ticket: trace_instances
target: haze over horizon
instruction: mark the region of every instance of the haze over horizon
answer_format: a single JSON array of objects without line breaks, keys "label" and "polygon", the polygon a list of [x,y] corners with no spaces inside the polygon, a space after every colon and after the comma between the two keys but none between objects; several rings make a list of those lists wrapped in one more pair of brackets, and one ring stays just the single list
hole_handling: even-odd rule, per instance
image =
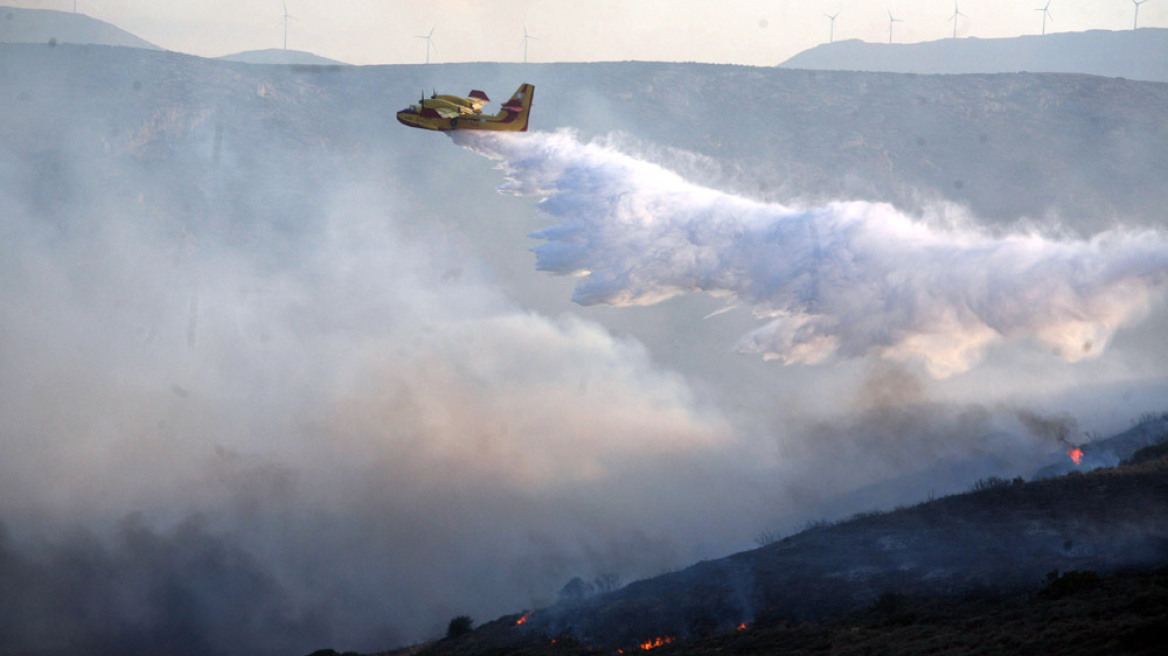
[{"label": "haze over horizon", "polygon": [[[356,65],[424,63],[427,43],[418,37],[433,32],[432,63],[488,61],[517,62],[524,60],[524,28],[535,38],[527,43],[529,62],[666,61],[774,66],[802,51],[828,41],[832,25],[826,14],[835,14],[834,39],[887,43],[890,11],[897,20],[893,35],[895,44],[948,39],[954,30],[952,3],[927,0],[898,0],[886,6],[855,0],[817,0],[810,2],[760,0],[738,3],[711,3],[705,0],[648,0],[633,3],[615,0],[580,3],[563,0],[517,0],[501,3],[466,0],[437,0],[425,3],[387,3],[374,0],[351,0],[341,3],[312,0],[288,0],[287,47]],[[284,47],[284,8],[280,0],[211,0],[195,3],[166,0],[144,3],[127,0],[7,0],[6,5],[28,8],[76,11],[113,24],[163,48],[205,57]],[[956,37],[992,38],[1038,34],[1042,29],[1040,2],[993,0],[960,6]],[[1134,16],[1132,3],[1118,0],[1101,2],[1053,0],[1046,32],[1131,29]],[[1150,1],[1140,6],[1139,27],[1168,27],[1168,2]]]}]

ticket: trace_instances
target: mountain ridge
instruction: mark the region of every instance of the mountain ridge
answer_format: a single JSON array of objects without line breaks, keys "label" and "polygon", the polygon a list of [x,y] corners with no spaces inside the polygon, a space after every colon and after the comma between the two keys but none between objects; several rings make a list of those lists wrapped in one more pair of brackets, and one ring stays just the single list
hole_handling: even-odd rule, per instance
[{"label": "mountain ridge", "polygon": [[114,25],[83,14],[47,9],[29,9],[0,5],[0,43],[32,43],[53,44],[64,43],[128,47],[157,50],[161,48]]},{"label": "mountain ridge", "polygon": [[272,48],[272,49],[251,50],[217,57],[215,59],[226,61],[266,65],[299,65],[322,66],[347,66],[349,64],[304,51]]},{"label": "mountain ridge", "polygon": [[935,74],[1001,73],[1006,72],[1079,73],[1168,83],[1168,28],[1142,28],[1138,30],[1109,31],[1099,30],[985,39],[972,37],[903,44],[872,43],[853,39],[820,45],[797,54],[778,65],[784,68]]}]

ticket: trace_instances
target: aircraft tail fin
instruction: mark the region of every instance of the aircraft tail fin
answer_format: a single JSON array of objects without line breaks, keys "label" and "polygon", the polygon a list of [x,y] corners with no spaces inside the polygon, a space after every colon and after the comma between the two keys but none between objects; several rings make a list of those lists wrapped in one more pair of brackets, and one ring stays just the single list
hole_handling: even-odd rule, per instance
[{"label": "aircraft tail fin", "polygon": [[506,103],[502,106],[502,111],[514,120],[519,126],[516,131],[527,131],[529,115],[534,93],[534,85],[523,83],[516,91]]}]

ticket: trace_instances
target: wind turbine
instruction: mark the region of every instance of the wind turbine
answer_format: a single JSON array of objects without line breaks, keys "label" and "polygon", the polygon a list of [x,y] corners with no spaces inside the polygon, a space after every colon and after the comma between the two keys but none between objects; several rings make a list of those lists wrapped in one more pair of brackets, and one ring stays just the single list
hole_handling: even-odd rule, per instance
[{"label": "wind turbine", "polygon": [[957,29],[958,17],[964,17],[968,18],[968,16],[960,12],[956,0],[955,2],[954,9],[955,9],[954,13],[950,20],[952,20],[954,24],[953,29],[953,38],[956,38],[957,34]]},{"label": "wind turbine", "polygon": [[524,23],[523,26],[524,35],[522,44],[524,49],[524,57],[523,62],[526,63],[528,62],[528,41],[532,39],[539,39],[529,34]]},{"label": "wind turbine", "polygon": [[889,43],[892,44],[893,27],[894,22],[903,22],[903,19],[896,19],[892,14],[891,10],[888,11],[890,20],[889,29]]},{"label": "wind turbine", "polygon": [[432,46],[436,52],[436,45],[433,44],[432,36],[436,28],[433,27],[427,35],[421,36],[419,35],[414,37],[426,40],[426,58],[425,63],[430,64],[430,50]]},{"label": "wind turbine", "polygon": [[286,0],[283,2],[284,12],[283,18],[284,36],[284,42],[283,47],[286,51],[287,47],[287,36],[288,24],[289,20],[293,20],[296,18],[289,14],[287,10]]},{"label": "wind turbine", "polygon": [[834,14],[825,14],[825,16],[829,18],[831,22],[829,36],[829,43],[832,43],[834,40],[834,23],[840,12],[838,11]]},{"label": "wind turbine", "polygon": [[1138,29],[1138,15],[1140,6],[1149,0],[1132,0],[1135,7],[1135,16],[1133,22],[1133,30]]},{"label": "wind turbine", "polygon": [[1045,27],[1046,21],[1049,16],[1053,21],[1053,16],[1050,16],[1049,7],[1052,0],[1048,0],[1045,6],[1041,8],[1035,10],[1043,13],[1042,34],[1045,35]]}]

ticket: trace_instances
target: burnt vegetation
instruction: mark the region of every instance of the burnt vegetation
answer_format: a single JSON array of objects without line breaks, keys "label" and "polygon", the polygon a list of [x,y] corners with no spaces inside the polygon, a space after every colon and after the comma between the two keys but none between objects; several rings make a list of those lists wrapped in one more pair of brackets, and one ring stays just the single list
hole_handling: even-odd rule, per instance
[{"label": "burnt vegetation", "polygon": [[840,523],[819,522],[786,539],[767,533],[757,549],[603,592],[579,579],[557,605],[531,613],[505,617],[455,638],[385,653],[454,656],[465,654],[626,654],[650,649],[659,654],[922,654],[927,653],[1160,654],[1168,633],[1168,442],[1138,450],[1119,466],[1030,482],[992,478],[980,480],[968,492],[889,512],[863,513]]}]

